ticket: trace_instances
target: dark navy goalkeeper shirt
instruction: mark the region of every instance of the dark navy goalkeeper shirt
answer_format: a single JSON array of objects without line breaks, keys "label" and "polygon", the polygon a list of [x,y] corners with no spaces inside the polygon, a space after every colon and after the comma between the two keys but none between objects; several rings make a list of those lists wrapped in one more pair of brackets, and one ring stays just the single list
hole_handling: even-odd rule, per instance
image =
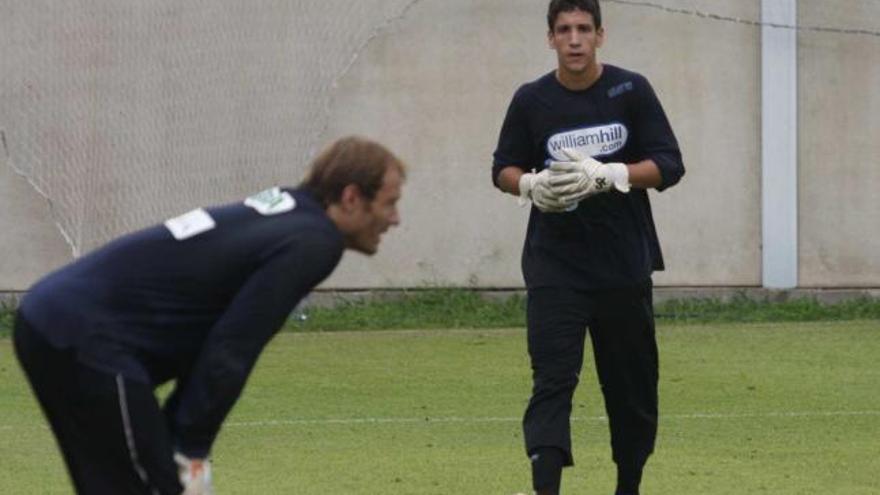
[{"label": "dark navy goalkeeper shirt", "polygon": [[[663,109],[648,81],[639,74],[606,64],[600,77],[589,89],[574,92],[561,85],[552,72],[520,87],[512,99],[503,124],[494,158],[492,176],[496,184],[500,169],[515,165],[525,171],[540,171],[548,159],[566,160],[562,148],[575,149],[602,162],[632,163],[651,158],[659,168],[662,179],[661,191],[677,183],[685,171],[677,142]],[[543,213],[532,206],[522,257],[522,268],[527,287],[565,287],[584,290],[634,287],[646,283],[654,270],[663,270],[663,260],[646,190],[632,188],[627,195],[614,190],[582,200],[574,211],[562,213]]]},{"label": "dark navy goalkeeper shirt", "polygon": [[274,188],[237,203],[189,212],[168,222],[119,238],[38,281],[20,304],[20,314],[54,346],[75,352],[79,361],[91,367],[153,385],[178,378],[177,387],[168,404],[173,432],[185,454],[198,457],[207,454],[225,416],[236,401],[261,350],[282,325],[295,305],[334,270],[344,250],[343,238],[320,204],[306,191]]}]

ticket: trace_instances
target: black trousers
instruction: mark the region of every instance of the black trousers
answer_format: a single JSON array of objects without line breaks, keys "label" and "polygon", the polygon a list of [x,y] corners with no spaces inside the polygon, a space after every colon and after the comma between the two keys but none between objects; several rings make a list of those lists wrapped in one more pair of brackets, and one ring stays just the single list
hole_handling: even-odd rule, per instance
[{"label": "black trousers", "polygon": [[180,494],[183,489],[179,481],[169,435],[158,403],[150,386],[96,370],[78,363],[73,351],[55,349],[18,314],[14,332],[14,343],[17,356],[55,436],[77,493],[92,495],[121,494],[153,495]]},{"label": "black trousers", "polygon": [[645,286],[633,289],[594,291],[580,291],[556,288],[529,289],[527,304],[528,347],[533,373],[533,393],[524,416],[523,425],[527,455],[542,447],[557,447],[565,453],[567,466],[573,464],[570,427],[573,394],[578,382],[583,360],[585,340],[588,326],[598,376],[610,425],[612,453],[621,475],[638,477],[654,447],[658,416],[658,360],[652,302],[652,286],[649,281]]}]

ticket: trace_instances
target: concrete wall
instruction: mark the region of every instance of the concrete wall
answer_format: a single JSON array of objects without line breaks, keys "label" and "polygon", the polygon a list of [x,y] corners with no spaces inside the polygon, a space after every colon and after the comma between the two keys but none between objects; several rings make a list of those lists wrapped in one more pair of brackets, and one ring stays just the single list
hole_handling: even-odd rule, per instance
[{"label": "concrete wall", "polygon": [[[806,287],[839,286],[863,287],[880,285],[880,158],[880,36],[858,36],[829,32],[805,31],[799,37],[799,260],[799,285]],[[806,26],[831,26],[880,31],[880,2],[869,0],[847,0],[839,3],[820,0],[800,0],[799,5],[799,24]]]},{"label": "concrete wall", "polygon": [[[371,259],[350,253],[325,288],[409,287],[433,284],[484,287],[521,287],[519,258],[528,211],[492,187],[489,176],[492,153],[507,104],[518,85],[554,68],[555,54],[546,47],[545,2],[532,0],[415,0],[372,34],[334,81],[316,131],[319,143],[353,132],[382,140],[412,165],[401,206],[403,225],[386,235],[380,254]],[[688,171],[681,184],[661,194],[651,193],[654,210],[668,269],[655,277],[659,286],[754,286],[761,285],[760,28],[749,22],[710,19],[682,11],[710,13],[730,19],[759,20],[760,0],[721,2],[714,0],[657,0],[661,8],[612,2],[604,3],[604,21],[608,38],[601,60],[644,73],[655,87],[680,141]],[[880,190],[880,173],[871,160],[880,154],[880,37],[801,30],[799,37],[800,131],[800,284],[806,287],[880,287],[880,203],[873,191]],[[44,198],[0,159],[0,290],[22,290],[46,271],[72,258]],[[838,26],[880,30],[880,4],[867,0],[800,0],[799,22],[804,25]],[[242,78],[238,86],[284,84],[287,75],[281,70],[266,81]],[[18,125],[8,118],[0,123],[0,131]],[[281,12],[293,17],[296,7]]]},{"label": "concrete wall", "polygon": [[49,203],[43,196],[39,195],[26,179],[18,175],[0,157],[0,233],[0,291],[18,291],[27,288],[39,275],[68,261],[70,254],[70,249],[52,219]]},{"label": "concrete wall", "polygon": [[[546,44],[545,3],[517,0],[500,9],[496,2],[422,2],[400,23],[372,43],[341,83],[326,136],[383,129],[387,141],[413,162],[409,195],[403,203],[404,224],[373,263],[345,262],[334,279],[362,285],[377,274],[392,285],[404,274],[412,281],[509,287],[523,284],[518,264],[528,210],[517,208],[514,198],[501,194],[489,181],[491,157],[506,108],[517,86],[555,68],[555,55]],[[641,72],[651,80],[680,139],[688,171],[681,185],[651,197],[668,268],[655,276],[657,285],[760,285],[760,35],[757,27],[611,3],[603,10],[608,42],[600,53],[602,60]],[[752,1],[723,5],[711,0],[697,3],[697,8],[735,18],[758,19],[760,3]],[[695,2],[666,2],[684,7]]]}]

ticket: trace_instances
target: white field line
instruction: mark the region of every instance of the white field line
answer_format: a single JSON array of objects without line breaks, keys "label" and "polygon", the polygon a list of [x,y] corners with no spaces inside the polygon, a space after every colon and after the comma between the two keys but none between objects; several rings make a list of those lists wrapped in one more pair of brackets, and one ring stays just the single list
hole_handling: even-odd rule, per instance
[{"label": "white field line", "polygon": [[[231,427],[260,427],[283,426],[312,425],[348,425],[373,424],[462,423],[499,423],[520,422],[522,417],[413,417],[391,418],[345,418],[301,419],[229,422],[224,425]],[[680,414],[660,414],[660,421],[667,420],[732,419],[777,418],[841,417],[854,416],[880,416],[880,410],[869,410],[865,411],[825,411],[746,413],[702,413]],[[575,416],[570,419],[576,422],[607,422],[607,416]]]},{"label": "white field line", "polygon": [[[451,417],[398,417],[336,418],[290,419],[251,421],[232,421],[224,423],[224,426],[241,428],[258,427],[325,425],[401,424],[440,424],[455,423],[468,424],[491,423],[519,423],[522,417]],[[862,411],[789,411],[757,413],[712,413],[660,414],[660,421],[669,420],[724,420],[774,418],[856,417],[880,416],[880,410],[866,410]],[[28,425],[0,425],[0,431],[11,431],[38,428],[47,429],[47,425],[26,424]],[[575,416],[570,419],[574,422],[607,422],[607,416]]]}]

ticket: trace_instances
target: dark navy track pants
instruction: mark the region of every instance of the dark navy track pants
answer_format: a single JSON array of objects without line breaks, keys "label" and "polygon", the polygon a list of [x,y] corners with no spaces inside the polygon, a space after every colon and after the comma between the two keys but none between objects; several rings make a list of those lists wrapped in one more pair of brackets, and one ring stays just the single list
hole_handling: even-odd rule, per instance
[{"label": "dark navy track pants", "polygon": [[135,495],[178,495],[183,489],[179,481],[169,434],[160,408],[151,388],[147,385],[93,369],[77,362],[74,351],[54,348],[18,314],[13,337],[17,356],[55,436],[77,494],[84,495],[128,494]]},{"label": "dark navy track pants", "polygon": [[595,291],[579,291],[561,288],[538,288],[529,290],[527,304],[528,347],[533,373],[533,391],[523,421],[525,445],[528,456],[541,447],[557,447],[565,453],[567,466],[573,464],[570,420],[573,393],[578,383],[583,361],[586,334],[590,335],[597,373],[603,395],[611,433],[612,454],[620,472],[628,476],[640,476],[642,468],[653,451],[657,431],[658,413],[658,359],[652,303],[652,284],[648,282],[639,288]]}]

